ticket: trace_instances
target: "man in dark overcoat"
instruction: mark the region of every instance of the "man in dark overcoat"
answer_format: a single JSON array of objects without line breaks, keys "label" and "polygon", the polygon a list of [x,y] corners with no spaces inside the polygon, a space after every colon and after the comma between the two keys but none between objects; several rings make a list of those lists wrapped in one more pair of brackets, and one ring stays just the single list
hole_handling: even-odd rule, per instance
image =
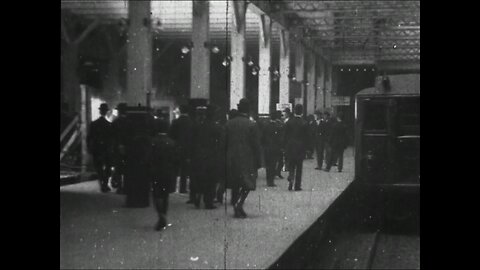
[{"label": "man in dark overcoat", "polygon": [[332,153],[327,161],[326,171],[329,171],[334,163],[337,162],[338,168],[338,172],[341,172],[343,168],[343,157],[344,151],[348,144],[348,140],[347,127],[343,120],[343,114],[338,114],[334,123],[332,123],[331,132],[328,140],[332,150]]},{"label": "man in dark overcoat", "polygon": [[288,182],[289,180],[289,185],[288,189],[291,191],[294,184],[295,191],[301,191],[301,187],[303,163],[306,151],[306,144],[309,135],[308,130],[308,123],[302,118],[303,108],[302,104],[296,104],[294,110],[294,116],[289,118],[286,124],[285,131],[285,144],[286,156],[288,161],[289,171]]},{"label": "man in dark overcoat", "polygon": [[326,133],[327,125],[323,115],[321,111],[318,110],[315,112],[316,116],[316,121],[314,137],[316,155],[317,157],[317,165],[316,170],[321,170],[322,168],[325,155]]},{"label": "man in dark overcoat", "polygon": [[[218,164],[219,171],[218,173],[219,177],[218,186],[216,193],[216,202],[223,203],[224,197],[225,192],[227,184],[227,180],[226,155],[226,139],[225,141],[226,135],[226,122],[221,127],[221,137],[218,156],[219,163]],[[235,189],[231,189],[230,205],[234,205],[238,197],[237,191],[239,191]],[[237,109],[231,109],[227,115],[227,121],[235,118],[238,114]]]},{"label": "man in dark overcoat", "polygon": [[149,155],[149,160],[150,178],[152,186],[152,191],[153,199],[158,216],[158,221],[155,227],[155,230],[160,230],[166,227],[167,223],[167,216],[169,197],[170,193],[175,192],[176,184],[176,162],[178,158],[177,148],[175,146],[175,142],[167,135],[169,122],[165,119],[157,119],[155,122],[156,133],[152,140]]},{"label": "man in dark overcoat", "polygon": [[[331,159],[335,160],[334,154],[330,141],[332,128],[334,121],[335,123],[335,118],[331,117],[330,113],[326,110],[324,114],[325,128],[325,136],[324,134],[325,140],[325,163],[326,163]],[[334,165],[336,164],[331,164]]]},{"label": "man in dark overcoat", "polygon": [[87,148],[93,158],[93,164],[97,173],[99,180],[101,192],[106,192],[110,191],[108,184],[108,180],[111,174],[112,158],[112,150],[113,136],[111,123],[105,118],[109,109],[107,103],[102,103],[99,108],[100,114],[101,116],[96,120],[91,123],[87,137]]},{"label": "man in dark overcoat", "polygon": [[250,105],[249,101],[243,97],[238,104],[238,114],[235,118],[228,121],[226,125],[226,163],[228,178],[228,184],[230,188],[238,190],[238,199],[234,205],[235,218],[246,218],[247,215],[243,209],[243,205],[250,191],[256,189],[256,181],[258,169],[260,168],[261,152],[261,147],[259,134],[259,130],[256,123],[249,119]]},{"label": "man in dark overcoat", "polygon": [[308,130],[309,134],[307,143],[306,158],[307,159],[313,159],[313,154],[315,147],[315,143],[314,138],[315,138],[314,134],[315,134],[316,125],[315,116],[313,115],[308,115],[306,120],[308,125]]},{"label": "man in dark overcoat", "polygon": [[196,110],[196,120],[194,124],[192,135],[192,152],[191,172],[192,190],[194,194],[194,203],[197,208],[199,208],[202,195],[206,210],[207,209],[213,209],[217,208],[213,204],[215,196],[216,186],[219,176],[219,170],[218,166],[219,160],[219,150],[221,131],[220,126],[213,120],[213,106],[198,106]]},{"label": "man in dark overcoat", "polygon": [[276,118],[275,123],[280,135],[281,140],[280,145],[280,153],[276,162],[276,165],[275,176],[277,176],[281,179],[283,179],[283,177],[281,173],[284,167],[285,163],[284,148],[283,141],[285,130],[285,123],[282,118],[282,112],[280,111],[276,111]]},{"label": "man in dark overcoat", "polygon": [[[188,114],[189,108],[187,105],[181,105],[180,108],[180,115],[178,119],[173,120],[169,132],[169,136],[176,142],[176,146],[180,155],[177,165],[177,172],[180,176],[180,182],[179,193],[187,193],[187,176],[190,176],[190,166],[191,152],[192,134],[193,122]],[[190,194],[189,204],[194,202],[193,194]],[[189,188],[191,189],[191,185]]]},{"label": "man in dark overcoat", "polygon": [[126,204],[127,207],[148,207],[150,203],[149,199],[150,191],[149,158],[148,154],[151,148],[151,140],[154,134],[154,117],[143,108],[139,108],[134,111],[129,111],[127,116],[129,131],[129,138],[126,147],[126,159],[125,182]]},{"label": "man in dark overcoat", "polygon": [[266,170],[267,186],[272,187],[276,186],[274,183],[274,179],[276,175],[276,167],[277,163],[280,158],[281,154],[282,142],[282,136],[281,132],[280,127],[277,122],[277,113],[275,112],[271,114],[271,117],[264,124],[262,128],[262,143],[264,151],[265,163]]}]

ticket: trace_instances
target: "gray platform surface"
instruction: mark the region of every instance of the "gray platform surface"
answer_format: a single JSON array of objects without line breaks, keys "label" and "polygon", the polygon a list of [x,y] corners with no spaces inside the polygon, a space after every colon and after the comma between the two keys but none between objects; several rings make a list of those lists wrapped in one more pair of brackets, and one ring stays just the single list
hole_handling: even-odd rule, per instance
[{"label": "gray platform surface", "polygon": [[244,208],[249,217],[245,219],[234,219],[232,206],[219,205],[218,209],[210,210],[202,209],[195,209],[193,205],[185,203],[189,196],[176,193],[171,194],[168,220],[171,226],[160,232],[152,230],[157,218],[153,206],[139,209],[123,208],[124,196],[113,193],[104,194],[99,192],[98,182],[92,181],[60,187],[60,268],[77,269],[142,269],[225,269],[235,269],[242,268],[263,269],[268,267],[316,220],[353,180],[353,152],[350,147],[345,153],[344,171],[338,174],[336,166],[329,172],[314,170],[316,160],[304,160],[303,191],[288,191],[287,172],[282,173],[285,179],[275,179],[276,187],[266,187],[265,169],[260,169],[256,191],[251,192],[246,201]]}]

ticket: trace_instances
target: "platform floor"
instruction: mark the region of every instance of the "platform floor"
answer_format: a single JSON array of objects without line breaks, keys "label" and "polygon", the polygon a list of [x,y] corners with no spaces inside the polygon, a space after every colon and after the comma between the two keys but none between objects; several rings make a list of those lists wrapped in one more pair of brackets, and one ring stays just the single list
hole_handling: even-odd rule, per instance
[{"label": "platform floor", "polygon": [[316,160],[304,160],[303,191],[288,191],[287,171],[282,173],[285,179],[275,179],[276,187],[266,187],[265,169],[260,169],[256,191],[251,192],[243,207],[249,216],[245,219],[234,219],[232,206],[218,205],[218,209],[210,210],[198,209],[186,202],[188,195],[175,193],[171,193],[168,220],[171,225],[159,233],[152,229],[158,218],[153,206],[139,209],[123,208],[124,196],[113,193],[100,193],[97,181],[92,181],[60,187],[60,268],[77,269],[137,269],[142,268],[153,269],[233,269],[244,268],[263,269],[269,267],[328,207],[353,180],[353,148],[348,148],[345,153],[343,173],[339,173],[334,166],[330,172],[314,170]]}]

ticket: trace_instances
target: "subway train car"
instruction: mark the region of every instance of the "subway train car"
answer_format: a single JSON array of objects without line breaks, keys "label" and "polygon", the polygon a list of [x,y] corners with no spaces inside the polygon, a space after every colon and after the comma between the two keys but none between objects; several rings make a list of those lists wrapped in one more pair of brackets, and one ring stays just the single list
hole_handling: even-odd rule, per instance
[{"label": "subway train car", "polygon": [[355,98],[355,181],[365,194],[377,199],[373,207],[389,220],[414,220],[417,227],[419,222],[420,188],[420,74],[404,74],[400,75],[387,75],[376,77],[375,87],[365,89],[358,92]]}]

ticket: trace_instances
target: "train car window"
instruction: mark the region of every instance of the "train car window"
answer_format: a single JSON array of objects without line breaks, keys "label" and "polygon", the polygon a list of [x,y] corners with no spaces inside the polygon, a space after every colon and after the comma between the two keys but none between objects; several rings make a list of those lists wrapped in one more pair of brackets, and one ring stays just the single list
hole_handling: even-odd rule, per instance
[{"label": "train car window", "polygon": [[387,128],[387,104],[385,100],[382,101],[377,100],[373,101],[369,101],[365,102],[364,111],[364,132],[386,132]]},{"label": "train car window", "polygon": [[398,135],[402,136],[409,135],[420,135],[420,97],[406,97],[399,100],[398,113],[397,118],[398,116]]}]

